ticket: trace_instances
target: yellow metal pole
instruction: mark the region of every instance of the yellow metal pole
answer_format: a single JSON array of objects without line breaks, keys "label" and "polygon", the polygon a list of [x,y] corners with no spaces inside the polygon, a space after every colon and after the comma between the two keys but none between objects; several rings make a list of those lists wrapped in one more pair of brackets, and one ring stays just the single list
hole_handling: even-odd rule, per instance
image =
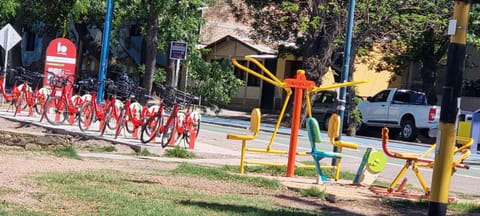
[{"label": "yellow metal pole", "polygon": [[443,92],[439,129],[437,141],[438,145],[435,152],[435,160],[431,188],[431,193],[429,203],[428,215],[433,216],[446,215],[448,203],[448,198],[452,169],[453,154],[455,147],[456,125],[458,109],[461,93],[461,87],[463,79],[463,72],[465,67],[466,45],[466,40],[470,7],[470,1],[455,1],[453,16],[456,21],[456,25],[454,26],[455,32],[451,37],[447,57],[447,70]]},{"label": "yellow metal pole", "polygon": [[285,101],[283,105],[276,124],[271,138],[269,143],[267,147],[268,152],[271,148],[278,132],[279,126],[280,128],[281,120],[282,120],[288,104],[290,98],[292,94],[292,90],[290,88],[286,88],[287,95],[285,99]]}]

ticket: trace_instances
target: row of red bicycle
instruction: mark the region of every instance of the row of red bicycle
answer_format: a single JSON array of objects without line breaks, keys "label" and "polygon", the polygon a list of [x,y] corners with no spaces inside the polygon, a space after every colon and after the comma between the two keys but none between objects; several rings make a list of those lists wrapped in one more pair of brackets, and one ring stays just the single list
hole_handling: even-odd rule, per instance
[{"label": "row of red bicycle", "polygon": [[[153,98],[143,93],[143,88],[130,89],[126,91],[123,87],[127,84],[120,82],[114,82],[108,79],[104,81],[107,98],[101,103],[97,103],[97,91],[99,83],[94,79],[86,79],[73,83],[74,77],[68,76],[59,76],[49,72],[47,79],[50,85],[39,88],[37,83],[43,83],[43,74],[28,71],[15,76],[15,83],[8,94],[5,88],[5,76],[0,77],[0,88],[4,101],[8,102],[8,110],[12,110],[14,116],[23,111],[27,111],[29,116],[40,116],[40,121],[46,120],[53,125],[69,124],[73,125],[78,124],[80,131],[98,130],[101,136],[107,133],[111,133],[115,139],[120,136],[136,138],[140,139],[142,143],[158,142],[164,147],[171,145],[179,145],[183,147],[189,147],[191,142],[195,140],[199,132],[201,115],[195,110],[199,102],[199,98],[189,94],[167,86],[162,87],[159,104],[147,106],[147,102],[142,105],[139,101],[146,101]],[[123,97],[117,97],[120,92]],[[73,88],[77,89],[74,95]],[[138,97],[147,97],[142,100]],[[92,129],[94,125],[99,127]]]}]

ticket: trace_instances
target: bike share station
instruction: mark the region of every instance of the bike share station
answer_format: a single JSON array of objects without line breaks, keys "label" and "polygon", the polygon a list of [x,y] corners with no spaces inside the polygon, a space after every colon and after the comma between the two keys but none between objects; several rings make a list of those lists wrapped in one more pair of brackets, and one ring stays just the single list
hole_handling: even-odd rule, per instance
[{"label": "bike share station", "polygon": [[[134,140],[138,140],[139,128],[144,119],[157,114],[159,105],[150,107],[140,105],[136,102],[128,103],[133,107],[128,116],[122,115],[126,111],[124,101],[116,100],[116,93],[106,92],[110,95],[104,99],[103,95],[105,87],[111,85],[108,89],[117,92],[123,85],[115,85],[112,80],[105,80],[106,61],[102,62],[101,69],[99,73],[98,82],[92,78],[75,82],[76,54],[76,47],[71,41],[65,38],[58,38],[51,41],[47,47],[44,73],[22,70],[20,74],[14,73],[16,79],[22,77],[21,84],[17,86],[15,81],[10,94],[5,91],[5,85],[8,51],[21,41],[21,38],[12,26],[8,24],[0,30],[0,44],[5,51],[5,65],[3,69],[4,75],[0,78],[1,83],[2,103],[7,100],[9,107],[5,111],[5,117],[17,121],[25,121],[42,127],[46,127],[53,131],[70,134],[78,134],[97,139],[102,139],[118,143],[126,144],[135,149],[139,149],[139,145],[127,140],[127,133],[131,134]],[[168,141],[168,146],[180,146],[179,142],[184,141],[183,148],[194,149],[200,121],[200,114],[193,110],[178,110],[182,106],[179,101],[189,101],[196,100],[200,103],[199,97],[177,90],[178,74],[181,60],[186,59],[187,43],[179,42],[172,42],[171,59],[176,60],[176,68],[172,85],[174,90],[167,92],[174,97],[173,102],[177,110],[174,117],[167,117],[173,119],[171,137]],[[74,94],[74,85],[90,85],[90,91],[84,95]],[[105,45],[102,49],[102,59],[105,60],[108,53],[108,33],[103,36]],[[103,137],[107,127],[114,132],[114,139]],[[28,115],[16,116],[28,107]],[[38,86],[32,86],[33,83],[43,83],[43,87],[38,90]],[[41,121],[46,118],[50,126],[46,126]],[[116,141],[117,137],[123,131],[123,137]],[[74,128],[74,124],[78,124],[79,132]],[[115,119],[114,125],[109,124],[111,119]],[[82,121],[82,115],[90,114]],[[32,118],[40,117],[40,122]],[[129,95],[126,101],[131,102]],[[11,118],[12,111],[15,118]],[[105,26],[108,31],[109,26]],[[157,135],[153,133],[153,138]]]}]

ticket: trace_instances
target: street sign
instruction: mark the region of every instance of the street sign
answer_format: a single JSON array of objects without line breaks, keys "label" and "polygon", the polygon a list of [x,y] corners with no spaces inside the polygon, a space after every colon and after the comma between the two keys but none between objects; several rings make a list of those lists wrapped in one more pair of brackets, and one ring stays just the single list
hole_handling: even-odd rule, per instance
[{"label": "street sign", "polygon": [[0,28],[0,45],[7,51],[14,47],[17,43],[21,41],[22,38],[10,24],[6,24],[1,30]]},{"label": "street sign", "polygon": [[[21,41],[21,37],[20,36],[13,27],[9,24],[7,24],[1,29],[0,30],[0,44],[4,49],[5,50],[4,55],[4,73],[5,71],[4,77],[7,77],[8,57],[8,51],[12,48],[19,42]],[[3,82],[3,88],[5,88],[5,82]]]},{"label": "street sign", "polygon": [[[52,78],[49,72],[61,77],[67,78],[72,82],[67,85],[66,90],[69,91],[72,89],[72,83],[74,83],[74,78],[76,66],[76,57],[77,53],[75,45],[69,40],[65,38],[58,38],[51,41],[46,51],[46,57],[44,73],[44,86],[50,86],[51,84]],[[56,92],[61,93],[61,89]]]},{"label": "street sign", "polygon": [[171,41],[170,52],[170,59],[179,60],[184,60],[186,59],[188,43],[184,42]]}]

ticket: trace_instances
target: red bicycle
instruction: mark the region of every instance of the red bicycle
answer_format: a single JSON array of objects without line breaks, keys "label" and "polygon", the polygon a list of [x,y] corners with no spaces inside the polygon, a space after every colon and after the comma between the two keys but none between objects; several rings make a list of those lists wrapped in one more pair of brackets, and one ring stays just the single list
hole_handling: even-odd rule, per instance
[{"label": "red bicycle", "polygon": [[[85,131],[89,129],[92,124],[98,121],[100,122],[100,130],[104,129],[105,122],[105,117],[112,115],[107,115],[108,109],[113,109],[109,107],[114,105],[115,102],[112,102],[106,99],[105,104],[97,104],[97,96],[96,92],[92,92],[92,97],[90,101],[86,102],[81,106],[80,111],[78,116],[79,118],[79,127],[81,131]],[[109,80],[105,80],[106,83],[114,83]]]},{"label": "red bicycle", "polygon": [[[49,81],[52,85],[51,91],[49,96],[44,104],[44,111],[41,119],[39,120],[42,121],[45,117],[49,123],[54,125],[63,124],[69,118],[69,124],[73,125],[77,116],[79,107],[83,102],[80,96],[72,97],[71,89],[66,87],[69,85],[74,86],[73,81],[74,77],[71,75],[64,77],[58,76],[52,73],[49,73],[49,77],[53,80]],[[57,89],[60,89],[60,94],[58,94]]]},{"label": "red bicycle", "polygon": [[[41,110],[39,100],[36,99],[40,97],[38,85],[43,77],[43,74],[37,72],[29,71],[22,69],[21,73],[15,77],[16,82],[20,82],[23,83],[13,88],[13,94],[16,99],[14,105],[15,106],[14,115],[15,116],[23,110],[28,107],[29,112],[28,116],[33,116],[33,109],[37,113],[41,115]],[[34,83],[36,85],[33,92],[31,87]]]},{"label": "red bicycle", "polygon": [[183,140],[183,144],[182,147],[186,148],[190,145],[192,136],[192,132],[195,132],[193,139],[196,140],[196,137],[197,139],[200,128],[200,122],[201,118],[200,113],[194,111],[194,106],[190,106],[185,113],[178,113],[177,116],[178,121],[177,124],[176,130],[177,134],[176,136],[175,145],[180,145],[180,141]]},{"label": "red bicycle", "polygon": [[[164,116],[163,116],[165,105],[164,103],[161,103],[157,111],[152,115],[142,124],[140,134],[140,138],[141,142],[145,144],[151,142],[156,136],[160,136],[164,134],[163,133],[164,127],[163,128],[164,120]],[[165,146],[169,144],[167,142]],[[163,136],[162,139],[163,141]]]},{"label": "red bicycle", "polygon": [[[165,102],[173,101],[174,103],[172,111],[166,120],[164,120],[163,111],[164,105],[161,105],[162,108],[156,115],[149,118],[142,127],[141,138],[142,143],[149,143],[155,136],[159,136],[162,147],[165,147],[172,143],[175,133],[177,134],[177,142],[181,137],[188,145],[190,142],[191,133],[194,129],[197,135],[200,127],[200,118],[196,116],[196,114],[191,113],[190,110],[194,100],[198,100],[198,98],[184,92],[172,88],[168,89],[166,87],[163,97]],[[187,105],[187,114],[179,113],[181,108],[180,105]],[[175,103],[178,99],[179,103]]]}]

